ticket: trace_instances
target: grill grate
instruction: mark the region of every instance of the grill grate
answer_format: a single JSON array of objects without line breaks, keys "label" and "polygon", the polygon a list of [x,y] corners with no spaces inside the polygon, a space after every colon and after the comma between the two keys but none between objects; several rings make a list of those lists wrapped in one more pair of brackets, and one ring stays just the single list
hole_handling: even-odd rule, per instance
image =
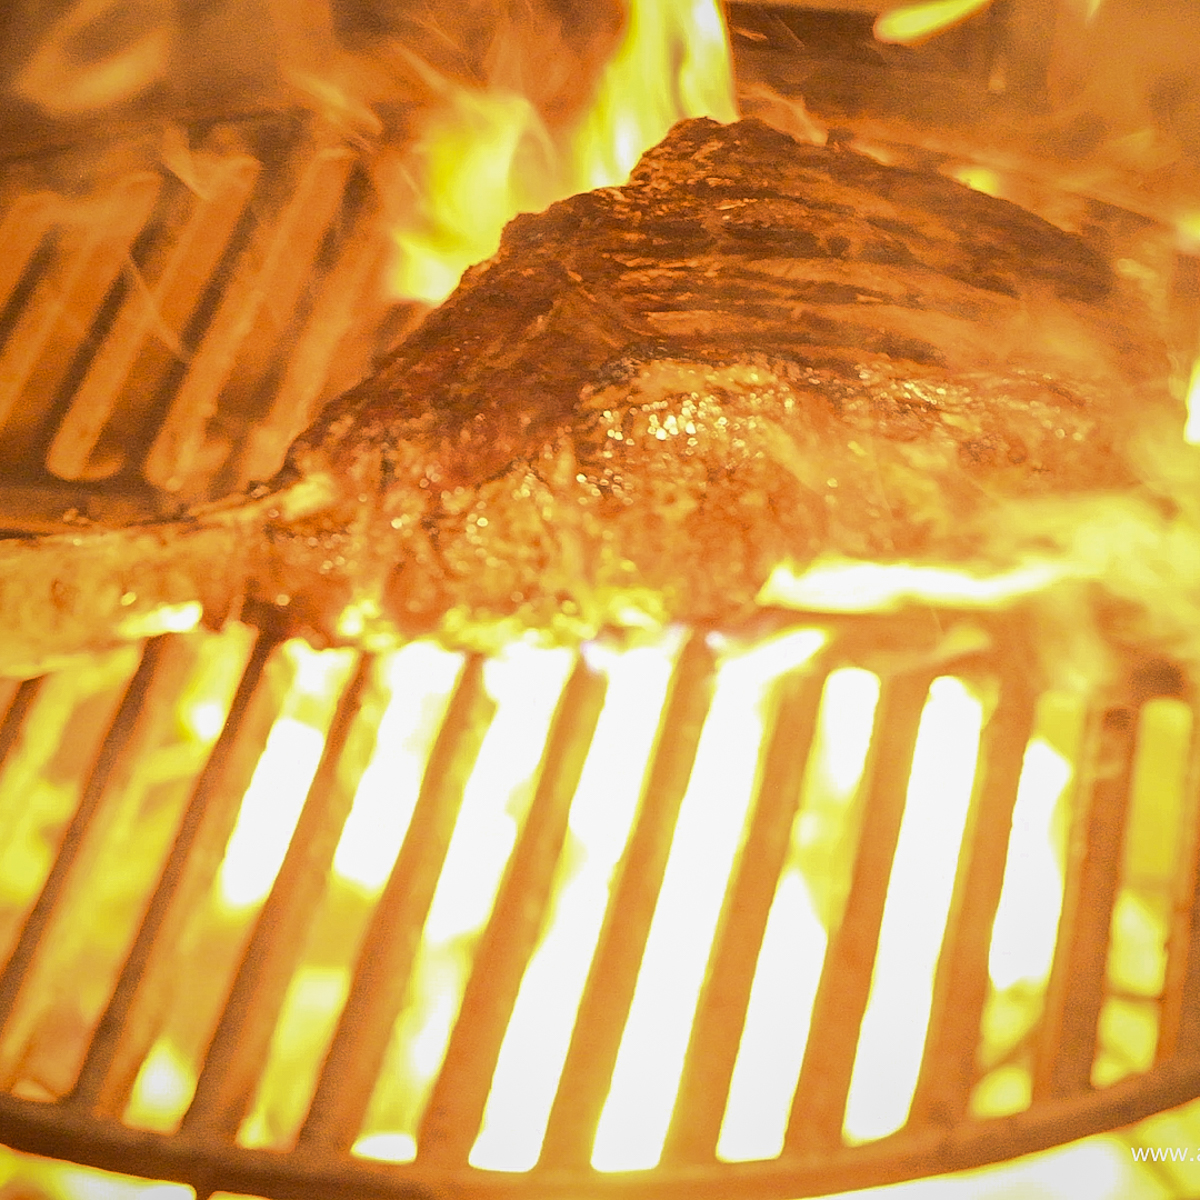
[{"label": "grill grate", "polygon": [[0,279],[0,463],[6,471],[4,519],[15,532],[61,529],[62,516],[112,522],[169,511],[173,504],[225,495],[277,470],[286,447],[323,400],[361,378],[378,346],[411,311],[388,307],[380,286],[389,244],[362,155],[317,122],[293,116],[241,121],[112,145],[84,169],[88,190],[73,196],[57,179],[71,172],[70,156],[58,155],[7,173],[28,184],[3,214],[6,259]]},{"label": "grill grate", "polygon": [[[4,860],[5,910],[7,967],[0,979],[0,1124],[14,1147],[218,1190],[274,1196],[335,1196],[355,1187],[389,1195],[724,1195],[797,1196],[988,1162],[1126,1122],[1200,1091],[1200,1069],[1171,1029],[1196,1021],[1190,922],[1171,930],[1165,986],[1149,1000],[1164,1016],[1156,1062],[1108,1086],[1092,1086],[1107,1043],[1100,1015],[1121,989],[1113,963],[1113,906],[1121,889],[1139,885],[1121,851],[1149,711],[1193,712],[1178,696],[1092,694],[1068,806],[1073,832],[1058,939],[1042,1012],[1027,1038],[1033,1103],[1012,1115],[981,1116],[976,1091],[988,1068],[983,1011],[997,984],[989,978],[989,949],[1019,784],[1044,701],[1000,628],[991,651],[889,672],[866,647],[883,640],[875,617],[828,627],[824,648],[793,669],[778,649],[761,682],[766,715],[752,795],[706,959],[675,1108],[656,1170],[611,1172],[589,1165],[652,940],[703,743],[737,650],[695,633],[678,653],[636,814],[615,867],[536,1167],[515,1173],[471,1166],[503,1040],[533,958],[555,912],[558,872],[571,851],[570,815],[614,679],[592,651],[575,659],[541,703],[555,706],[490,916],[463,944],[466,978],[418,1114],[411,1162],[374,1162],[364,1134],[379,1128],[377,1084],[393,1067],[437,892],[486,740],[507,702],[483,659],[462,662],[439,719],[388,881],[362,900],[344,999],[331,1002],[309,1076],[292,1081],[302,1103],[292,1132],[249,1133],[265,1076],[277,1068],[290,994],[313,952],[310,932],[328,924],[348,902],[331,880],[339,844],[372,755],[386,745],[387,707],[422,682],[412,648],[389,660],[298,650],[236,627],[221,635],[169,635],[109,660],[89,690],[69,681],[88,726],[109,732],[71,753],[92,763],[52,814],[31,805],[46,868],[35,881],[16,878],[13,854]],[[810,777],[832,675],[850,668],[874,670],[882,686],[860,784],[837,835],[852,842],[842,915],[832,923],[781,1156],[759,1162],[722,1162],[717,1152],[761,951],[790,848],[821,805]],[[907,1122],[890,1136],[859,1141],[843,1128],[873,982],[919,733],[936,677],[967,680],[987,702],[980,760],[927,1023],[911,1033],[921,1065]],[[309,717],[325,740],[285,855],[266,895],[226,909],[223,950],[204,927],[257,766],[287,715],[304,711],[305,663],[333,663],[331,711]],[[14,847],[31,798],[19,788],[31,747],[59,746],[80,722],[51,697],[59,676],[13,690],[6,716],[0,804]],[[145,820],[171,825],[125,901],[127,936],[100,956],[74,928],[95,928],[88,910],[110,902],[101,871],[145,842]],[[199,1028],[182,1054],[193,1070],[172,1118],[137,1116],[150,1062],[183,1008]],[[201,751],[181,752],[179,726],[215,687],[212,663],[222,659],[228,711]],[[1170,886],[1190,897],[1196,854],[1182,833]],[[168,812],[152,817],[153,776],[175,765]],[[1185,748],[1189,770],[1179,821],[1193,826],[1195,748]],[[106,981],[97,997],[72,994],[81,968]],[[77,1024],[69,1049],[59,1037],[68,1018]]]},{"label": "grill grate", "polygon": [[[245,626],[161,638],[0,690],[0,1131],[18,1149],[215,1190],[281,1197],[464,1195],[502,1197],[812,1195],[990,1162],[1115,1126],[1200,1094],[1198,969],[1195,699],[1175,671],[1144,671],[1126,687],[1060,694],[1038,688],[1017,617],[969,620],[988,647],[953,653],[942,615],[820,619],[826,643],[798,666],[765,671],[751,708],[764,714],[742,823],[728,839],[726,864],[693,893],[674,891],[673,863],[719,717],[726,670],[742,650],[695,631],[671,658],[662,701],[645,719],[648,751],[572,983],[578,1003],[546,1096],[510,1105],[537,1162],[522,1172],[474,1164],[514,1019],[552,927],[579,835],[572,825],[612,707],[631,703],[617,685],[623,659],[589,646],[521,702],[547,719],[507,817],[511,848],[491,859],[496,899],[478,924],[454,941],[455,999],[430,1069],[413,1081],[426,1021],[419,983],[441,968],[429,936],[479,774],[492,769],[487,739],[516,732],[489,660],[430,664],[419,645],[389,658],[307,651]],[[60,160],[32,168],[0,222],[0,447],[5,527],[20,534],[160,514],[269,474],[319,403],[366,371],[376,347],[411,316],[376,297],[386,244],[369,175],[357,151],[311,120],[273,116],[153,136],[89,167],[90,192],[71,195]],[[847,1127],[903,840],[923,716],[942,680],[965,680],[986,717],[949,909],[925,929],[941,944],[928,1015],[897,1043],[916,1070],[909,1116],[894,1132],[863,1137]],[[662,914],[697,906],[715,886],[719,913],[698,946],[702,984],[679,1021],[686,1045],[656,1169],[615,1171],[592,1167]],[[811,1020],[774,1114],[782,1149],[742,1162],[724,1144],[775,918],[781,891],[798,877],[823,897],[825,950],[795,939],[781,964],[812,968]],[[1052,814],[1066,836],[1062,912],[1047,979],[1028,996],[1001,985],[991,963],[1026,780],[1051,742],[1071,779]],[[838,792],[817,786],[834,681],[842,671],[870,672],[880,695],[856,710],[870,734],[859,778]],[[397,750],[375,837],[395,853],[368,883],[349,884],[337,866],[375,762]],[[278,864],[237,900],[222,890],[245,818],[266,789],[273,804]],[[1130,895],[1154,914],[1163,945],[1161,979],[1131,979],[1121,960],[1121,925]],[[1151,870],[1138,843],[1139,799],[1160,785],[1174,795],[1175,857]],[[1136,1015],[1149,1045],[1127,1056],[1105,1024],[1113,1012]],[[1160,717],[1178,771],[1144,783]],[[1021,1000],[1025,1026],[997,1041],[994,1011]],[[1079,715],[1078,743],[1053,733],[1055,704]],[[1027,1093],[996,1100],[991,1084],[1006,1071],[1025,1079]],[[263,774],[283,757],[306,761],[312,772]],[[391,720],[406,703],[418,715],[398,734]],[[1191,261],[1180,257],[1173,286],[1187,291]],[[1145,227],[1134,220],[1122,236],[1141,247]],[[1194,287],[1175,307],[1194,313]]]}]

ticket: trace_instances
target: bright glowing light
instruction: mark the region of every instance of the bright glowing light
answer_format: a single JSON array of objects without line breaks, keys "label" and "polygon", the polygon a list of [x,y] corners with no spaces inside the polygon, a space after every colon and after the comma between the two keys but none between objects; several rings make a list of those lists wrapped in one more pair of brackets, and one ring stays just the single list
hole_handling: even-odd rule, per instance
[{"label": "bright glowing light", "polygon": [[776,1157],[781,1151],[806,1045],[814,1000],[826,951],[829,928],[839,919],[854,855],[855,841],[850,815],[865,765],[879,692],[878,677],[855,667],[833,671],[826,681],[800,803],[792,828],[789,850],[772,905],[759,955],[717,1149],[718,1156],[727,1162]]},{"label": "bright glowing light", "polygon": [[889,884],[869,999],[861,1030],[845,1117],[845,1134],[852,1140],[871,1140],[895,1131],[905,1123],[919,1071],[932,999],[933,977],[941,947],[976,767],[983,708],[979,698],[958,679],[943,676],[932,683],[921,719],[903,818]]},{"label": "bright glowing light", "polygon": [[[726,660],[719,669],[712,706],[704,725],[691,778],[682,804],[662,887],[654,913],[628,1019],[615,1064],[612,1083],[598,1126],[591,1164],[601,1171],[652,1167],[658,1162],[673,1107],[691,1025],[725,888],[740,844],[757,768],[763,729],[762,703],[772,680],[793,663],[786,653],[774,658],[756,651]],[[803,629],[778,642],[779,648],[805,646],[811,656],[824,641],[823,633]]]},{"label": "bright glowing light", "polygon": [[465,791],[414,964],[408,1004],[398,1019],[391,1040],[388,1061],[374,1093],[364,1125],[364,1136],[396,1133],[413,1139],[434,1077],[441,1065],[471,967],[473,946],[490,915],[503,874],[527,810],[552,716],[573,661],[570,652],[559,650],[539,650],[518,643],[484,666],[484,686],[497,704]]},{"label": "bright glowing light", "polygon": [[194,1093],[196,1077],[192,1067],[171,1041],[160,1037],[143,1061],[134,1084],[123,1120],[134,1127],[168,1132],[175,1129]]},{"label": "bright glowing light", "polygon": [[819,563],[799,569],[789,564],[776,565],[756,598],[759,605],[788,607],[802,611],[853,612],[890,611],[907,602],[948,603],[963,606],[991,608],[1004,601],[1039,592],[1068,573],[1065,565],[1048,560],[1028,562],[1010,570],[981,576],[962,569],[901,563],[879,563],[846,561]]},{"label": "bright glowing light", "polygon": [[605,69],[590,110],[570,137],[546,128],[539,113],[525,96],[495,86],[476,91],[441,78],[416,59],[411,61],[443,102],[418,135],[413,152],[398,172],[395,191],[403,193],[405,218],[393,231],[398,253],[391,283],[397,295],[439,303],[453,288],[465,268],[494,254],[504,225],[519,212],[541,210],[556,200],[592,188],[624,182],[640,154],[663,138],[673,123],[685,117],[710,116],[726,122],[736,118],[729,50],[717,0],[632,0],[623,41]]},{"label": "bright glowing light", "polygon": [[335,702],[353,661],[350,651],[314,651],[298,640],[287,643],[283,651],[295,672],[283,711],[271,729],[240,808],[217,879],[218,901],[228,909],[241,909],[260,903],[268,894],[284,858],[319,762]]},{"label": "bright glowing light", "polygon": [[909,5],[893,9],[877,18],[874,27],[874,36],[880,42],[913,45],[918,44],[964,20],[987,7],[991,0],[928,0],[928,2]]},{"label": "bright glowing light", "polygon": [[261,902],[269,891],[285,855],[321,755],[324,739],[322,732],[292,718],[281,718],[272,727],[239,813],[217,881],[222,900],[231,908],[242,908]]},{"label": "bright glowing light", "polygon": [[444,651],[430,643],[416,642],[390,655],[386,668],[390,700],[379,727],[374,754],[359,783],[352,808],[343,829],[333,861],[334,874],[373,895],[380,890],[390,874],[412,816],[426,763],[462,664],[462,656]]},{"label": "bright glowing light", "polygon": [[1042,738],[1034,737],[1027,745],[1013,814],[1011,835],[1001,896],[993,928],[988,974],[994,987],[1003,990],[1023,981],[1041,985],[1047,979],[1052,961],[1063,894],[1063,876],[1055,849],[1053,822],[1058,803],[1073,774],[1071,763]]},{"label": "bright glowing light", "polygon": [[311,1096],[315,1073],[349,989],[349,971],[345,967],[334,969],[305,966],[298,970],[290,983],[280,1015],[272,1035],[271,1052],[260,1080],[254,1105],[238,1133],[238,1144],[245,1146],[278,1146],[299,1127]]},{"label": "bright glowing light", "polygon": [[483,683],[498,705],[465,791],[461,813],[453,834],[423,935],[429,944],[443,944],[481,930],[491,910],[494,895],[531,796],[532,785],[555,706],[572,663],[568,651],[535,650],[519,643],[485,665]]},{"label": "bright glowing light", "polygon": [[827,946],[827,934],[818,919],[807,884],[794,867],[782,876],[773,901],[759,957],[717,1147],[718,1157],[725,1162],[773,1158],[782,1152],[791,1105],[807,1041],[813,1005]]},{"label": "bright glowing light", "polygon": [[995,170],[975,164],[963,164],[946,172],[953,178],[976,191],[995,197],[1004,197],[1004,187],[1002,178]]},{"label": "bright glowing light", "polygon": [[576,168],[579,190],[623,183],[642,152],[661,141],[674,123],[684,117],[710,116],[725,123],[737,118],[728,43],[718,4],[713,0],[637,0],[631,5],[624,41],[606,68],[597,99],[578,134],[580,160]]},{"label": "bright glowing light", "polygon": [[120,622],[117,627],[119,635],[124,638],[138,638],[155,636],[166,633],[181,633],[197,628],[203,615],[203,609],[199,602],[191,601],[173,605],[164,605],[146,613],[131,615]]},{"label": "bright glowing light", "polygon": [[1187,419],[1185,427],[1185,440],[1191,444],[1200,443],[1200,357],[1193,366],[1187,396]]},{"label": "bright glowing light", "polygon": [[409,1134],[389,1133],[378,1133],[365,1136],[357,1140],[352,1147],[352,1152],[356,1157],[374,1159],[379,1161],[401,1163],[411,1162],[416,1156],[416,1145],[415,1138]]},{"label": "bright glowing light", "polygon": [[630,831],[666,694],[677,645],[658,645],[616,654],[588,653],[609,677],[607,694],[569,816],[568,839],[554,880],[548,928],[524,975],[498,1059],[480,1133],[469,1157],[472,1166],[513,1171],[527,1170],[536,1163],[618,863]]}]

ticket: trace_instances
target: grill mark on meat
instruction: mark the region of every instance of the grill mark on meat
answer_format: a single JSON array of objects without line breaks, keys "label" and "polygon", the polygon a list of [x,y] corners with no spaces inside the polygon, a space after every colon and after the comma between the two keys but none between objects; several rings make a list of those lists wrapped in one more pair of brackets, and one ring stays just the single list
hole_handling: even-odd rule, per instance
[{"label": "grill mark on meat", "polygon": [[438,634],[453,644],[480,644],[497,629],[539,629],[563,638],[675,620],[731,625],[753,612],[760,587],[775,564],[824,556],[954,562],[985,545],[997,506],[1045,495],[1095,494],[1137,485],[1128,450],[1138,422],[1154,414],[1180,419],[1165,389],[1165,354],[1105,263],[1088,245],[1013,206],[934,175],[884,166],[844,149],[804,146],[754,120],[723,127],[704,120],[684,122],[642,159],[627,186],[588,193],[511,222],[495,259],[468,272],[454,295],[397,348],[374,376],[330,405],[292,447],[283,471],[267,485],[175,524],[0,549],[0,609],[18,617],[0,639],[0,667],[103,641],[122,617],[195,596],[218,621],[248,600],[277,608],[286,626],[317,641]]}]

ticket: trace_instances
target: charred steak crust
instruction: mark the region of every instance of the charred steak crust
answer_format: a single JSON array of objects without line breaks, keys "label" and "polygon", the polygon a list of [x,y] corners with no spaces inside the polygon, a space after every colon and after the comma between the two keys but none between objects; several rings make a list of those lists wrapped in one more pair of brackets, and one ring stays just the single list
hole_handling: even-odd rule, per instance
[{"label": "charred steak crust", "polygon": [[824,558],[957,564],[997,555],[994,531],[1025,500],[1117,492],[1137,484],[1131,448],[1140,424],[1182,420],[1168,393],[1164,349],[1147,334],[1144,309],[1090,246],[1014,206],[935,175],[885,166],[850,150],[803,145],[753,119],[728,125],[687,120],[641,160],[627,186],[583,194],[511,223],[494,260],[468,271],[457,291],[396,349],[377,374],[331,404],[295,443],[275,480],[177,522],[0,544],[0,671],[17,674],[64,652],[88,649],[152,629],[162,606],[200,602],[211,625],[251,603],[269,606],[277,625],[318,642],[388,642],[434,632],[450,645],[488,647],[515,632],[539,631],[553,641],[681,621],[732,626],[751,613],[773,567]]},{"label": "charred steak crust", "polygon": [[510,223],[496,258],[468,272],[456,293],[399,346],[377,374],[331,405],[293,447],[279,485],[298,477],[328,476],[340,499],[308,519],[268,522],[273,568],[256,586],[288,601],[302,626],[327,636],[347,603],[363,601],[364,620],[411,635],[438,629],[453,640],[496,622],[585,633],[607,625],[737,621],[775,564],[823,555],[953,562],[979,545],[989,514],[1011,498],[1121,488],[1135,481],[1124,450],[1147,405],[1169,411],[1162,348],[1138,329],[1139,313],[1104,260],[1084,242],[1016,207],[936,175],[882,165],[856,152],[801,144],[753,119],[727,126],[696,119],[682,123],[642,159],[627,186],[586,193]]}]

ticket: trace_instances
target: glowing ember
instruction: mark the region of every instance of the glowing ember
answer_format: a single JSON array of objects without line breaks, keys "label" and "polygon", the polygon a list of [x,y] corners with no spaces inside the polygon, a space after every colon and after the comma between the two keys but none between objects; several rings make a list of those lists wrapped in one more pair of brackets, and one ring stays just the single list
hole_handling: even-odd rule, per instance
[{"label": "glowing ember", "polygon": [[962,681],[945,676],[934,681],[921,719],[900,833],[891,874],[868,1004],[864,1017],[845,1116],[845,1133],[850,1140],[868,1140],[886,1135],[904,1125],[917,1079],[932,999],[933,976],[941,946],[975,772],[984,705]]},{"label": "glowing ember", "polygon": [[743,825],[752,793],[763,732],[762,703],[771,682],[815,653],[827,639],[821,630],[804,629],[756,646],[747,653],[730,657],[720,667],[713,702],[703,730],[688,788],[685,794],[607,1100],[600,1119],[591,1164],[599,1170],[620,1170],[653,1166],[658,1162],[675,1099],[689,1032],[727,882],[743,833]]},{"label": "glowing ember", "polygon": [[893,9],[877,18],[874,27],[874,35],[880,42],[916,45],[964,20],[987,7],[992,0],[929,0],[929,2],[909,5]]},{"label": "glowing ember", "polygon": [[443,106],[427,121],[394,183],[403,196],[405,217],[392,230],[398,253],[391,280],[395,295],[438,303],[450,293],[465,268],[494,254],[504,225],[520,211],[539,211],[556,200],[597,187],[622,183],[642,152],[660,141],[677,120],[706,115],[727,122],[737,117],[727,39],[717,0],[632,0],[623,42],[604,71],[592,107],[573,134],[549,129],[527,97],[495,86],[477,92],[439,79],[427,66],[416,64],[443,98]]}]

